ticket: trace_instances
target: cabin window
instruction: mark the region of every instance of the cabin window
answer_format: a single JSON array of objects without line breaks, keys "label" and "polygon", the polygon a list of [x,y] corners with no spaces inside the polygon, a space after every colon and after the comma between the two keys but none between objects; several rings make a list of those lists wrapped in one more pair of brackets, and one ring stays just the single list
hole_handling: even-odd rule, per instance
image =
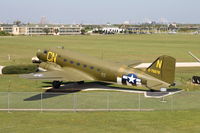
[{"label": "cabin window", "polygon": [[94,69],[93,65],[92,67],[91,65],[90,69]]},{"label": "cabin window", "polygon": [[69,62],[72,64],[75,62],[71,61]]},{"label": "cabin window", "polygon": [[88,67],[86,66],[88,65],[83,65],[84,68]]},{"label": "cabin window", "polygon": [[67,59],[64,59],[64,62],[67,62]]},{"label": "cabin window", "polygon": [[80,66],[80,63],[77,63],[77,66]]}]

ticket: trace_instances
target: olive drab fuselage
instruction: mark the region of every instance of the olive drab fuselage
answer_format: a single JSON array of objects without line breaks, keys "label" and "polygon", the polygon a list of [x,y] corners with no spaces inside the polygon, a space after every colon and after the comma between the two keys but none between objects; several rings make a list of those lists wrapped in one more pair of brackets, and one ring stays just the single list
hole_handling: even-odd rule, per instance
[{"label": "olive drab fuselage", "polygon": [[[120,84],[130,85],[133,86],[140,85],[144,85],[146,86],[148,81],[150,80],[152,81],[156,81],[160,80],[148,74],[144,71],[130,67],[125,65],[121,65],[117,63],[113,63],[99,59],[94,58],[77,53],[72,52],[67,50],[59,49],[54,49],[52,50],[46,50],[38,52],[37,53],[37,57],[44,62],[52,62],[57,64],[61,66],[62,67],[70,67],[76,69],[85,73],[90,76],[95,80],[112,82],[116,82]],[[159,74],[159,68],[161,68],[162,64],[162,60],[158,60],[160,61],[157,61],[157,66],[158,70],[148,69],[149,73],[151,71],[155,73]]]}]

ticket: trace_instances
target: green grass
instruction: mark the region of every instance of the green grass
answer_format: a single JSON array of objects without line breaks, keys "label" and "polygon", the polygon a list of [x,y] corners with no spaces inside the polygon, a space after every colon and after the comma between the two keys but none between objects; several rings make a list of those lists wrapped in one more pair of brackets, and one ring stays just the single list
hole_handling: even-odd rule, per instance
[{"label": "green grass", "polygon": [[62,133],[70,132],[79,133],[111,133],[139,133],[189,133],[187,132],[194,133],[199,133],[200,125],[199,126],[200,121],[199,117],[200,113],[199,111],[176,111],[172,112],[162,111],[156,111],[154,112],[90,112],[68,113],[70,112],[64,113],[55,113],[44,112],[46,113],[30,112],[32,113],[20,112],[11,113],[1,112],[0,115],[1,120],[0,127],[0,132],[5,133],[33,133],[37,132],[46,133],[53,133],[57,132]]},{"label": "green grass", "polygon": [[196,91],[197,92],[182,92],[174,95],[168,96],[164,98],[165,102],[160,102],[164,100],[157,98],[148,98],[144,97],[144,94],[131,93],[115,92],[95,92],[91,91],[82,93],[80,92],[68,94],[62,93],[42,93],[44,94],[33,92],[13,92],[8,94],[7,92],[0,92],[0,109],[4,109],[8,108],[15,109],[72,109],[105,109],[109,110],[116,109],[137,109],[164,110],[200,110],[200,99],[199,97],[200,93]]},{"label": "green grass", "polygon": [[63,46],[68,49],[88,54],[93,56],[100,57],[103,55],[104,59],[115,61],[129,60],[129,61],[133,60],[152,61],[158,56],[164,54],[170,55],[178,59],[176,61],[194,61],[187,53],[187,51],[191,51],[198,56],[200,56],[200,54],[198,51],[200,39],[200,35],[120,35],[112,36],[107,36],[35,36],[31,37],[27,36],[13,37],[6,38],[0,37],[0,46],[1,50],[0,57],[2,57],[1,63],[2,62],[8,63],[6,59],[9,53],[15,62],[10,62],[10,64],[17,63],[26,63],[30,62],[30,58],[35,55],[37,49],[41,49],[50,47]]},{"label": "green grass", "polygon": [[[141,107],[144,108],[153,108],[160,109],[163,111],[143,112],[81,112],[75,113],[69,112],[65,113],[51,112],[52,113],[46,112],[42,113],[36,112],[11,112],[13,113],[0,112],[0,132],[4,133],[25,133],[27,132],[32,133],[39,132],[46,133],[57,132],[61,133],[68,132],[84,132],[88,133],[101,132],[106,132],[110,133],[119,132],[130,132],[153,133],[157,132],[168,133],[186,133],[190,132],[195,133],[199,133],[200,127],[199,96],[198,94],[200,87],[189,84],[190,78],[194,75],[200,75],[200,68],[180,68],[182,69],[177,69],[176,78],[179,87],[191,92],[184,95],[178,94],[173,97],[173,106],[171,106],[171,102],[170,97],[167,98],[168,102],[166,103],[161,103],[157,100],[153,99],[148,99],[141,97],[142,102]],[[107,36],[26,36],[0,37],[0,65],[26,64],[31,62],[31,57],[35,56],[36,50],[50,47],[63,46],[67,49],[83,53],[100,58],[116,62],[130,62],[133,60],[140,60],[143,62],[152,62],[159,56],[164,54],[172,56],[176,58],[178,62],[183,61],[195,61],[186,53],[191,50],[196,56],[200,57],[200,35],[115,35],[117,36],[109,35]],[[46,85],[40,81],[21,79],[16,75],[7,75],[5,76],[0,76],[0,92],[42,92],[41,88]],[[136,97],[126,96],[123,92],[121,96],[114,95],[112,101],[113,108],[126,107],[130,102],[134,103],[132,107],[137,107],[135,103],[137,103]],[[60,108],[60,105],[65,105],[65,95],[53,98],[44,100],[45,107],[48,108],[55,107]],[[11,103],[13,107],[19,108],[25,105],[29,108],[35,107],[36,109],[39,105],[38,101],[36,102],[32,101],[31,103],[21,102],[21,98],[16,95],[11,99],[15,102]],[[81,108],[92,106],[95,96],[85,99],[82,95],[87,95],[86,91],[85,93],[80,93],[81,96],[79,100],[88,104],[79,103]],[[105,101],[105,98],[101,96],[97,96],[96,101],[101,107],[105,105],[100,103]],[[1,96],[0,105],[7,107],[5,100],[6,96]],[[181,111],[169,111],[172,107]],[[11,61],[8,61],[8,55],[11,55]],[[21,97],[26,98],[31,95],[24,95]],[[70,95],[67,99],[71,100]],[[66,107],[73,106],[68,104]],[[55,104],[61,102],[60,104]]]},{"label": "green grass", "polygon": [[[35,55],[37,50],[52,47],[63,46],[67,49],[79,52],[107,60],[115,62],[131,62],[135,60],[140,60],[143,62],[153,62],[158,56],[163,55],[168,55],[172,56],[176,58],[178,62],[183,61],[194,61],[194,59],[188,55],[187,51],[192,51],[196,56],[200,57],[199,47],[200,41],[200,35],[157,35],[124,35],[92,36],[31,36],[26,36],[0,37],[0,65],[31,64],[31,58]],[[40,89],[43,84],[39,81],[36,85],[34,81],[20,79],[16,76],[9,76],[1,79],[0,82],[1,82],[0,91],[6,91],[9,85],[2,82],[6,82],[9,80],[13,83],[11,88],[15,88],[14,91],[40,91]],[[200,75],[199,67],[195,69],[191,68],[177,70],[176,77],[178,83],[178,87],[188,90],[197,90],[200,88],[195,86],[186,84],[186,82],[190,80],[193,75]],[[8,61],[8,55],[12,56],[11,57],[11,61]],[[19,83],[15,83],[16,79],[21,81]]]}]

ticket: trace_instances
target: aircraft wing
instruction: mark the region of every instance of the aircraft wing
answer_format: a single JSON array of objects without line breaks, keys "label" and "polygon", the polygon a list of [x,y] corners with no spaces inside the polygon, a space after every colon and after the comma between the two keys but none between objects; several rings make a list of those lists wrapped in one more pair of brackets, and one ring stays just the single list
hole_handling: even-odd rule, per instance
[{"label": "aircraft wing", "polygon": [[66,67],[65,69],[65,67],[60,70],[61,71],[56,70],[41,72],[34,73],[21,75],[20,76],[24,78],[30,79],[51,80],[58,80],[73,81],[77,81],[90,80],[94,80],[94,78],[87,74],[83,72],[73,68]]}]

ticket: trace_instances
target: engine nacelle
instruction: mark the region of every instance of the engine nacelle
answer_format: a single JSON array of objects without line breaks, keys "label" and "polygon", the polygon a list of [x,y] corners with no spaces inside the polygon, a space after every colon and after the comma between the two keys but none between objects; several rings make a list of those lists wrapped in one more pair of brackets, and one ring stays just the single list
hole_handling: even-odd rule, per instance
[{"label": "engine nacelle", "polygon": [[2,68],[2,74],[24,74],[33,73],[38,71],[38,66],[33,64],[34,65],[30,64],[32,65],[16,65],[6,66]]},{"label": "engine nacelle", "polygon": [[2,69],[3,71],[4,66],[0,66],[0,74],[2,74]]},{"label": "engine nacelle", "polygon": [[36,57],[32,57],[32,63],[41,63],[41,61],[38,57],[34,56]]}]

